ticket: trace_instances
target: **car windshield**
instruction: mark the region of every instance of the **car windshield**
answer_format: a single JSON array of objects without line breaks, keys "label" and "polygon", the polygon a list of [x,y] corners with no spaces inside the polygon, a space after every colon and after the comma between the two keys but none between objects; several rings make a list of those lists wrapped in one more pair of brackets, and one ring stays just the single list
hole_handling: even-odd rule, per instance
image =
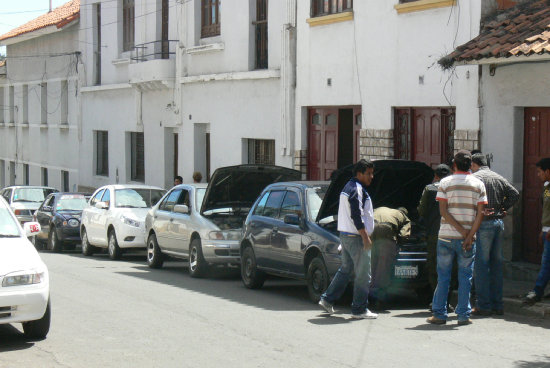
[{"label": "car windshield", "polygon": [[196,207],[199,211],[202,204],[204,196],[206,192],[206,188],[198,188],[200,189],[196,189]]},{"label": "car windshield", "polygon": [[44,188],[16,188],[13,198],[13,202],[37,202],[42,203],[47,196],[55,191],[54,189]]},{"label": "car windshield", "polygon": [[315,221],[319,212],[323,199],[328,188],[328,185],[318,186],[312,187],[307,189],[307,204],[309,219]]},{"label": "car windshield", "polygon": [[119,189],[115,190],[115,199],[116,197],[115,207],[122,208],[150,208],[160,200],[165,193],[165,190],[149,189],[134,189],[128,188],[126,189]]},{"label": "car windshield", "polygon": [[9,208],[1,206],[0,209],[0,238],[5,237],[20,237],[20,231],[16,221],[11,214]]},{"label": "car windshield", "polygon": [[84,195],[64,195],[57,201],[56,208],[57,211],[82,211],[86,207],[87,203],[86,199]]}]

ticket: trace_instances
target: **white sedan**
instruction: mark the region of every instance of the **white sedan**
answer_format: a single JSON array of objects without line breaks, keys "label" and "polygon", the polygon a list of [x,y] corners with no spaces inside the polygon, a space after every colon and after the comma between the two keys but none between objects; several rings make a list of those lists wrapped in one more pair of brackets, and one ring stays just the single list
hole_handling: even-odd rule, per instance
[{"label": "white sedan", "polygon": [[17,219],[5,201],[0,198],[0,248],[2,252],[0,259],[0,324],[15,323],[22,323],[24,332],[27,337],[34,339],[45,338],[49,331],[50,323],[49,274],[48,269],[27,237],[40,232],[40,227],[38,223],[30,222],[25,223],[22,228]]},{"label": "white sedan", "polygon": [[145,231],[145,218],[148,210],[162,198],[166,191],[158,187],[139,185],[107,185],[96,190],[90,199],[88,205],[82,212],[80,232],[82,243],[82,253],[88,257],[101,248],[107,248],[110,259],[119,259],[122,254],[122,250],[126,248],[146,248]]}]

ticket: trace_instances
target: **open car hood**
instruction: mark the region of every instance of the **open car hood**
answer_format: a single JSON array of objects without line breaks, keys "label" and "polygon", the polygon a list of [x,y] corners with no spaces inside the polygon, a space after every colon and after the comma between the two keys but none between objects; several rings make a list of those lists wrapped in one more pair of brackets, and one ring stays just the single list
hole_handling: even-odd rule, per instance
[{"label": "open car hood", "polygon": [[[406,207],[410,214],[416,213],[416,209],[422,194],[424,188],[433,181],[434,174],[432,169],[424,163],[415,161],[397,160],[379,160],[374,162],[374,178],[371,184],[367,189],[373,201],[373,208],[384,206],[392,208]],[[316,221],[329,217],[337,215],[338,211],[340,194],[346,184],[352,177],[353,164],[335,171],[322,203]]]},{"label": "open car hood", "polygon": [[275,182],[292,181],[296,181],[301,180],[301,172],[291,169],[277,166],[267,165],[258,165],[248,164],[219,168],[212,175],[204,197],[201,208],[201,214],[207,211],[229,208],[234,209],[239,209],[246,208],[246,212],[250,208],[266,186]]}]

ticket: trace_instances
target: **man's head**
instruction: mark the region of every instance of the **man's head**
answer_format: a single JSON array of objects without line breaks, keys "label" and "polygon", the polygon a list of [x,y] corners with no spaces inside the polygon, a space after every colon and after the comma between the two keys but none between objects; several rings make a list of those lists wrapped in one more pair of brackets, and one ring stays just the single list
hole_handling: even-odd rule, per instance
[{"label": "man's head", "polygon": [[541,160],[536,163],[537,173],[537,175],[542,182],[550,181],[550,158],[542,158]]},{"label": "man's head", "polygon": [[401,212],[403,215],[408,216],[408,212],[407,208],[403,207],[400,207],[396,209]]},{"label": "man's head", "polygon": [[176,176],[174,179],[174,186],[178,185],[183,183],[183,178],[180,176]]},{"label": "man's head", "polygon": [[444,164],[441,164],[437,166],[435,170],[435,181],[439,181],[444,178],[450,175],[452,171],[450,167],[448,165]]},{"label": "man's head", "polygon": [[192,176],[195,183],[200,183],[202,179],[202,174],[200,172],[196,171],[195,171]]},{"label": "man's head", "polygon": [[483,166],[487,166],[487,159],[485,155],[481,153],[477,153],[472,155],[472,161],[471,168],[472,172],[476,172]]},{"label": "man's head", "polygon": [[354,165],[353,170],[353,174],[355,178],[365,186],[369,186],[371,183],[373,178],[374,166],[373,162],[365,159],[361,159]]},{"label": "man's head", "polygon": [[472,160],[470,151],[464,150],[459,150],[455,155],[453,161],[453,165],[454,171],[467,172],[468,172],[471,166],[471,164]]}]

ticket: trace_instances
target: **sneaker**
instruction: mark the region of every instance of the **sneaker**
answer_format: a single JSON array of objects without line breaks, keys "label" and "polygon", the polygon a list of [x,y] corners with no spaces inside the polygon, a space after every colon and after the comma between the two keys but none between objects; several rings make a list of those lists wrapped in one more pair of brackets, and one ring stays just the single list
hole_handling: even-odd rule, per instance
[{"label": "sneaker", "polygon": [[458,320],[458,325],[460,326],[469,325],[473,323],[470,319],[465,319],[467,320]]},{"label": "sneaker", "polygon": [[492,315],[492,311],[490,310],[485,310],[477,308],[473,308],[471,312],[472,315],[480,317],[487,317]]},{"label": "sneaker", "polygon": [[351,318],[356,319],[376,319],[378,316],[378,314],[374,313],[367,309],[364,313],[358,314],[352,314]]},{"label": "sneaker", "polygon": [[446,320],[438,318],[438,317],[433,316],[426,319],[426,322],[437,325],[442,325],[446,324]]},{"label": "sneaker", "polygon": [[527,294],[524,298],[523,303],[527,305],[532,305],[536,303],[537,302],[541,301],[541,297],[536,294],[535,291],[531,291],[527,293]]},{"label": "sneaker", "polygon": [[323,299],[320,299],[319,303],[318,303],[325,312],[329,314],[334,314],[335,312],[333,305]]}]

